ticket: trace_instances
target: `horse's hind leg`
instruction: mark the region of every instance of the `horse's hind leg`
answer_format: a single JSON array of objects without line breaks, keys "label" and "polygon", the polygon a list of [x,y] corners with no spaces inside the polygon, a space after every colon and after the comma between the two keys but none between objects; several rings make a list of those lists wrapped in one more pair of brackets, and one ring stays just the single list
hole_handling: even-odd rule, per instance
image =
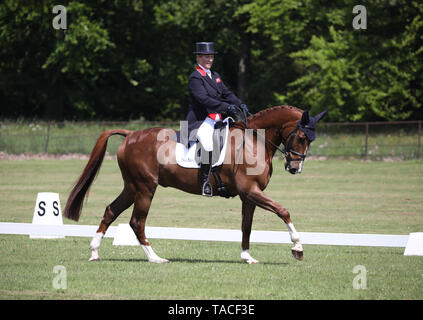
[{"label": "horse's hind leg", "polygon": [[134,202],[134,194],[126,184],[124,188],[121,193],[110,205],[106,207],[104,215],[99,227],[90,244],[91,256],[89,261],[99,261],[99,255],[98,253],[102,238],[103,238],[108,228],[116,219],[122,212],[131,206]]},{"label": "horse's hind leg", "polygon": [[148,189],[147,187],[143,187],[141,191],[137,192],[135,199],[134,208],[132,216],[130,221],[130,225],[133,230],[143,249],[147,256],[149,262],[160,263],[166,263],[170,261],[159,257],[153,250],[149,242],[146,237],[145,232],[145,225],[148,213],[154,193],[156,187]]},{"label": "horse's hind leg", "polygon": [[242,227],[241,225],[242,233],[242,246],[241,259],[249,264],[255,264],[260,262],[253,258],[250,254],[249,249],[251,229],[252,225],[254,212],[256,207],[256,205],[251,202],[247,200],[243,199],[242,206]]}]

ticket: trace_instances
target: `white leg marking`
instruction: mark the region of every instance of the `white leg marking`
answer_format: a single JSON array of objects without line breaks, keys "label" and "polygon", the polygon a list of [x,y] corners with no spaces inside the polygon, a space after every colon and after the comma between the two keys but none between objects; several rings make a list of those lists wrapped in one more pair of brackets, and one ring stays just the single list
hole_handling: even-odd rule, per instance
[{"label": "white leg marking", "polygon": [[149,262],[160,263],[166,263],[170,262],[166,259],[161,258],[158,256],[156,254],[150,245],[147,246],[143,245],[142,246],[142,247],[147,256]]},{"label": "white leg marking", "polygon": [[292,249],[296,251],[303,251],[303,248],[300,242],[300,238],[293,224],[292,223],[288,223],[287,226],[290,234],[291,240],[294,244],[294,246]]},{"label": "white leg marking", "polygon": [[91,256],[89,260],[90,261],[99,261],[99,253],[98,253],[100,245],[101,245],[102,238],[104,237],[104,233],[99,232],[95,234],[90,244]]},{"label": "white leg marking", "polygon": [[259,261],[253,258],[250,254],[249,250],[243,250],[241,253],[241,259],[245,261],[246,263],[251,264],[255,264],[259,263]]}]

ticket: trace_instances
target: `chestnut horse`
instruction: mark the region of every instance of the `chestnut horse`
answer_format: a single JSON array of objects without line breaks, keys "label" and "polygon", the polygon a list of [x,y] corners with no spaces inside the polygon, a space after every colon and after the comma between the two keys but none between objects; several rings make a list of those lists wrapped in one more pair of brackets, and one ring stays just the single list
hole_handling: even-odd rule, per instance
[{"label": "chestnut horse", "polygon": [[[263,191],[269,183],[272,173],[272,159],[277,149],[285,154],[285,169],[293,174],[300,173],[309,145],[314,138],[315,126],[326,112],[322,113],[315,117],[310,116],[308,112],[291,106],[277,106],[259,112],[248,117],[246,121],[237,121],[230,126],[230,141],[241,141],[241,143],[227,143],[225,161],[219,170],[221,179],[226,185],[231,196],[239,195],[242,202],[242,246],[241,259],[248,263],[259,263],[250,255],[249,248],[250,236],[254,211],[257,206],[275,213],[287,226],[293,244],[292,253],[295,258],[301,260],[303,256],[303,248],[298,234],[291,220],[290,214],[286,209],[266,195]],[[102,239],[111,223],[125,210],[134,204],[130,225],[146,254],[149,262],[162,263],[169,261],[156,255],[145,235],[145,225],[150,206],[158,184],[164,187],[173,187],[189,193],[201,195],[200,169],[184,168],[178,165],[175,160],[175,152],[176,142],[168,138],[176,133],[170,129],[156,127],[138,131],[120,129],[104,131],[98,139],[91,153],[88,163],[76,183],[68,198],[64,212],[65,217],[78,221],[87,192],[99,170],[106,152],[108,138],[113,135],[120,135],[126,137],[118,149],[117,158],[124,182],[123,191],[106,209],[98,229],[90,244],[91,256],[90,261],[99,260],[98,252]],[[168,162],[158,161],[158,154],[166,143]],[[257,153],[261,153],[262,161],[256,161],[255,166],[247,161],[248,156],[257,158]],[[216,178],[210,177],[214,196],[216,193]],[[282,142],[285,146],[285,151],[278,148]],[[248,135],[244,133],[251,129],[255,133]],[[243,151],[240,158],[245,161],[234,160]],[[252,167],[256,169],[252,175],[249,171]]]}]

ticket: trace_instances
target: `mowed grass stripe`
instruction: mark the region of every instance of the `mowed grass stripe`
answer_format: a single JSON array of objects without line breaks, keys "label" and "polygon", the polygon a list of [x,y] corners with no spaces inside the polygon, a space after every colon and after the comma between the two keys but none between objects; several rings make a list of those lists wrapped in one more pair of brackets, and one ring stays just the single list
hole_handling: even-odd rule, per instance
[{"label": "mowed grass stripe", "polygon": [[[112,245],[112,239],[104,239],[101,249],[101,261],[97,263],[88,262],[89,252],[88,247],[89,239],[69,237],[63,240],[31,240],[25,236],[1,236],[0,237],[2,259],[0,263],[1,274],[0,279],[0,298],[7,299],[113,299],[334,299],[422,299],[422,257],[403,257],[401,248],[384,248],[321,246],[310,245],[305,247],[305,259],[300,262],[291,257],[289,245],[254,244],[251,252],[261,263],[257,265],[247,265],[239,259],[240,248],[238,243],[172,240],[154,240],[154,248],[159,255],[171,259],[169,264],[160,265],[149,263],[140,247],[117,247]],[[65,266],[67,273],[67,289],[55,290],[52,283],[57,274],[52,272],[55,265]],[[358,290],[353,287],[353,280],[357,275],[352,271],[357,264],[366,268],[366,289]]]},{"label": "mowed grass stripe", "polygon": [[[330,160],[324,161],[305,161],[304,172],[300,175],[292,176],[284,171],[282,161],[278,160],[274,162],[274,172],[266,193],[289,210],[294,223],[298,231],[406,234],[423,230],[423,166],[421,161],[392,162],[369,162]],[[31,222],[37,193],[47,191],[59,193],[63,208],[73,184],[84,168],[86,160],[46,160],[0,161],[0,220],[14,222]],[[154,197],[147,222],[150,226],[239,229],[241,221],[241,203],[238,196],[234,199],[214,198],[210,199],[184,193],[176,189],[159,187]],[[105,160],[97,179],[91,189],[80,220],[81,224],[98,225],[106,207],[122,191],[123,183],[116,160]],[[283,222],[270,212],[257,208],[253,228],[257,230],[286,230]],[[132,206],[122,214],[115,223],[128,223],[132,210]],[[75,223],[66,219],[65,223]]]},{"label": "mowed grass stripe", "polygon": [[[109,299],[173,299],[423,299],[423,261],[421,257],[403,257],[403,248],[383,248],[306,245],[304,261],[300,262],[291,258],[290,245],[252,243],[251,254],[262,263],[252,266],[242,263],[239,257],[241,244],[235,243],[152,239],[152,244],[157,254],[172,261],[167,265],[149,264],[141,248],[112,246],[112,239],[105,238],[100,249],[101,263],[88,263],[90,238],[67,237],[60,240],[33,240],[26,236],[0,235],[0,299]],[[274,162],[274,172],[266,193],[289,210],[297,230],[301,232],[324,232],[406,234],[423,231],[423,167],[421,161],[392,162],[369,162],[332,160],[326,161],[306,161],[302,175],[294,176],[284,172],[282,160]],[[31,223],[37,192],[59,192],[63,208],[72,185],[84,168],[86,160],[46,160],[0,161],[0,221]],[[239,199],[205,198],[184,193],[175,189],[158,187],[147,222],[148,226],[239,229],[241,222],[241,203]],[[115,160],[105,160],[84,207],[79,224],[98,225],[108,204],[120,193],[123,185],[119,169]],[[252,229],[286,231],[283,222],[273,214],[257,208]],[[66,266],[68,286],[66,290],[56,291],[52,285],[55,265]],[[363,290],[354,289],[352,283],[356,275],[352,271],[359,264],[367,269],[367,288]],[[113,224],[128,223],[131,213],[130,207]],[[64,223],[71,224],[76,223],[65,219]]]}]

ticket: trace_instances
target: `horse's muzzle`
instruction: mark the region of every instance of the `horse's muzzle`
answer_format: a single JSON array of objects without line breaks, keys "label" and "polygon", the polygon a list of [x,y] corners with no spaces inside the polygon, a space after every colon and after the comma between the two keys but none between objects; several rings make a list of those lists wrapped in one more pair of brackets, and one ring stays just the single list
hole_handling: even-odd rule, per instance
[{"label": "horse's muzzle", "polygon": [[303,161],[290,161],[285,163],[285,170],[293,174],[301,173],[302,169],[302,165]]}]

